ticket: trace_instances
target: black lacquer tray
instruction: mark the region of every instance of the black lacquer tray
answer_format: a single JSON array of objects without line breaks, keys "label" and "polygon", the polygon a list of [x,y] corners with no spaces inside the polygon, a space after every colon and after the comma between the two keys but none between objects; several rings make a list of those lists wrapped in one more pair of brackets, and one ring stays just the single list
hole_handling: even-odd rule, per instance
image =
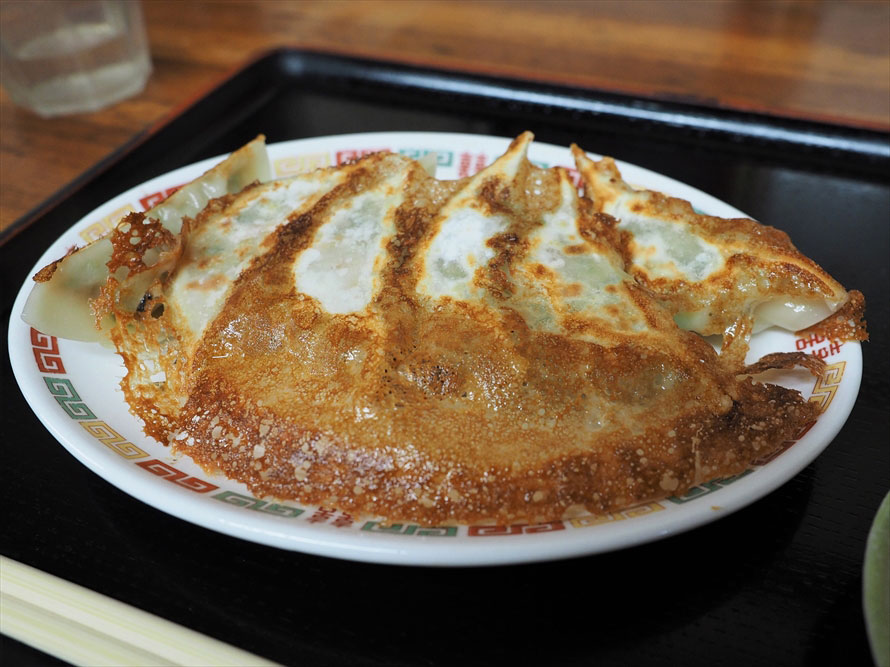
[{"label": "black lacquer tray", "polygon": [[[865,292],[871,342],[863,344],[864,372],[859,399],[845,427],[824,453],[793,480],[765,498],[718,522],[663,541],[609,554],[539,564],[475,569],[411,568],[347,562],[273,549],[227,537],[170,517],[127,496],[75,461],[37,421],[14,384],[8,358],[3,354],[2,470],[3,554],[278,662],[305,665],[648,664],[674,660],[689,664],[866,664],[870,662],[861,609],[861,566],[868,526],[890,484],[887,332],[890,242],[890,137],[879,133],[631,98],[618,95],[282,49],[258,59],[170,121],[133,140],[9,229],[0,240],[3,318],[8,323],[15,293],[40,255],[72,223],[117,193],[173,168],[231,150],[262,132],[271,141],[369,131],[446,131],[511,136],[530,128],[540,141],[563,145],[573,142],[686,182],[788,233],[803,252],[815,258],[844,285]],[[49,660],[7,640],[2,647],[9,664]]]}]

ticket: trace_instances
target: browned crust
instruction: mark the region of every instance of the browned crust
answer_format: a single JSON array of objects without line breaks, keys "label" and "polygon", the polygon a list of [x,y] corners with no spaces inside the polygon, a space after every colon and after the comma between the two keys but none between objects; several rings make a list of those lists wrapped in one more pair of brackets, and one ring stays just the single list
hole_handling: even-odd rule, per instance
[{"label": "browned crust", "polygon": [[756,362],[745,367],[741,372],[742,374],[753,375],[774,369],[790,369],[796,367],[802,367],[807,369],[815,376],[822,376],[825,369],[825,362],[814,355],[800,352],[781,352],[766,355]]},{"label": "browned crust", "polygon": [[[626,304],[640,313],[648,328],[637,335],[619,334],[595,319],[566,314],[561,335],[532,330],[514,307],[510,273],[528,251],[528,235],[559,199],[524,197],[523,189],[493,178],[482,182],[476,205],[509,219],[507,230],[489,241],[495,257],[476,272],[476,282],[489,299],[484,304],[443,299],[435,303],[417,291],[420,257],[436,230],[438,211],[463,184],[440,184],[416,166],[409,169],[404,203],[396,210],[379,292],[368,310],[346,315],[328,314],[315,299],[296,291],[292,277],[293,262],[339,205],[375,187],[400,158],[376,154],[349,166],[346,180],[279,227],[232,288],[226,304],[191,355],[178,346],[174,320],[119,308],[112,279],[105,303],[119,318],[114,336],[130,371],[122,386],[133,410],[146,420],[146,432],[194,458],[200,465],[246,483],[254,494],[336,507],[347,512],[426,522],[552,520],[578,510],[604,512],[677,493],[712,478],[741,472],[751,461],[773,453],[816,417],[816,409],[796,392],[734,377],[743,364],[728,365],[700,336],[680,331],[646,287],[625,282]],[[610,254],[618,234],[613,220],[581,201],[579,231],[586,242]],[[163,337],[167,351],[158,359],[169,373],[166,386],[154,386],[141,368],[144,349]],[[525,164],[518,179],[537,177],[551,193],[563,176]],[[133,245],[121,238],[111,265],[145,270],[128,256]],[[814,367],[807,358],[792,356],[765,359],[763,368],[798,363]],[[161,302],[166,278],[159,278],[149,293]],[[230,200],[213,202],[207,211],[223,210]],[[184,245],[193,223],[184,224]]]},{"label": "browned crust", "polygon": [[[688,414],[671,429],[654,428],[633,436],[617,436],[599,441],[595,447],[579,448],[518,469],[509,465],[477,465],[467,457],[451,456],[428,448],[413,450],[393,445],[369,449],[326,431],[303,428],[271,413],[238,401],[228,386],[202,386],[203,396],[196,410],[206,410],[208,405],[225,406],[211,418],[193,421],[200,426],[186,429],[197,444],[177,443],[177,447],[205,467],[246,482],[253,494],[335,507],[347,512],[429,523],[453,522],[554,520],[580,508],[597,514],[683,492],[704,481],[743,472],[752,460],[771,453],[819,415],[817,405],[803,401],[791,390],[748,382],[740,385],[741,398],[718,420],[707,414]],[[223,444],[213,431],[239,434],[240,444]],[[262,460],[251,457],[253,443],[263,442]],[[265,424],[274,424],[261,436]]]},{"label": "browned crust", "polygon": [[146,265],[145,256],[148,251],[157,248],[167,248],[177,246],[179,242],[175,235],[156,221],[148,220],[142,212],[131,212],[121,220],[112,232],[111,239],[114,249],[112,256],[107,265],[110,274],[115,274],[121,268],[127,268],[127,275],[140,273],[151,267]]},{"label": "browned crust", "polygon": [[32,278],[35,282],[47,282],[51,279],[59,265],[62,261],[79,250],[76,246],[72,246],[65,254],[64,256],[52,262],[38,271]]}]

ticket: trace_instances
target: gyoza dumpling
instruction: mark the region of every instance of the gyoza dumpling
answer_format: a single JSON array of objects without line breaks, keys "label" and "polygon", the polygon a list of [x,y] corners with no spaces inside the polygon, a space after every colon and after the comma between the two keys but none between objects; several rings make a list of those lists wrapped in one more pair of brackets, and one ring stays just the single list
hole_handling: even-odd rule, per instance
[{"label": "gyoza dumpling", "polygon": [[[30,325],[43,333],[69,339],[91,342],[107,342],[107,328],[99,328],[89,301],[97,297],[109,274],[107,265],[112,256],[112,244],[107,236],[71,252],[43,269],[34,277],[35,285],[23,309],[22,317]],[[157,220],[170,235],[165,244],[156,244],[151,252],[144,242],[135,252],[159,273],[163,266],[161,255],[173,248],[172,239],[179,234],[183,218],[196,216],[211,199],[240,191],[251,182],[269,180],[271,173],[264,137],[260,136],[233,153],[226,159],[146,212],[144,217]],[[133,285],[128,299],[137,299],[131,306],[136,306],[149,282],[144,274],[140,285]],[[122,271],[119,277],[123,281],[128,271]]]},{"label": "gyoza dumpling", "polygon": [[728,334],[738,340],[746,339],[748,334],[774,325],[793,331],[804,329],[823,320],[853,299],[858,303],[856,319],[861,318],[862,298],[858,292],[849,293],[817,264],[798,251],[784,232],[748,219],[725,219],[697,213],[688,202],[653,191],[634,189],[623,180],[613,160],[606,157],[594,163],[577,145],[572,150],[588,196],[598,210],[615,219],[604,223],[604,228],[626,260],[627,269],[640,283],[653,292],[660,303],[670,310],[679,326],[705,335]]}]

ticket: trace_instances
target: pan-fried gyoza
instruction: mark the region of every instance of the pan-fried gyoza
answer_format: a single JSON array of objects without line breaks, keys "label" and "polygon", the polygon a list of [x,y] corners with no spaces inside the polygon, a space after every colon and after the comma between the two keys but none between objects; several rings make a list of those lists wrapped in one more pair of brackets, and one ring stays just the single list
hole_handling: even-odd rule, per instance
[{"label": "pan-fried gyoza", "polygon": [[[253,493],[387,518],[434,522],[553,520],[580,511],[604,512],[677,493],[710,479],[740,472],[779,447],[817,417],[817,408],[795,391],[754,381],[749,374],[799,364],[819,374],[822,362],[799,353],[773,354],[748,368],[744,366],[745,333],[764,323],[803,328],[845,306],[858,324],[863,304],[795,250],[785,236],[751,221],[725,221],[699,216],[685,203],[626,187],[611,162],[592,163],[580,149],[575,151],[586,192],[580,197],[566,170],[537,168],[525,158],[531,135],[525,132],[496,162],[468,179],[440,182],[419,161],[381,152],[348,164],[276,181],[263,181],[261,142],[254,142],[211,172],[233,184],[228,192],[163,219],[153,211],[129,214],[105,241],[105,266],[79,275],[76,252],[42,270],[24,316],[36,328],[65,337],[65,310],[92,309],[96,337],[109,336],[128,369],[122,385],[127,401],[150,435],[212,470],[245,483]],[[816,315],[805,320],[774,314],[795,299]],[[734,343],[722,356],[701,336],[726,331]],[[203,189],[200,179],[181,190],[180,200]],[[865,336],[859,323],[848,336]]]}]

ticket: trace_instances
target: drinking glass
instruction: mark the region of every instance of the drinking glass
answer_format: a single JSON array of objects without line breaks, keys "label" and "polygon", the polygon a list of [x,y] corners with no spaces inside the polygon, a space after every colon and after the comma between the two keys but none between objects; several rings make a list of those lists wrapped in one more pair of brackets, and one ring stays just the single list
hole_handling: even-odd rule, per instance
[{"label": "drinking glass", "polygon": [[0,4],[0,82],[17,104],[30,108],[43,117],[97,110],[142,91],[151,71],[148,43],[140,3],[129,0],[3,0]]}]

